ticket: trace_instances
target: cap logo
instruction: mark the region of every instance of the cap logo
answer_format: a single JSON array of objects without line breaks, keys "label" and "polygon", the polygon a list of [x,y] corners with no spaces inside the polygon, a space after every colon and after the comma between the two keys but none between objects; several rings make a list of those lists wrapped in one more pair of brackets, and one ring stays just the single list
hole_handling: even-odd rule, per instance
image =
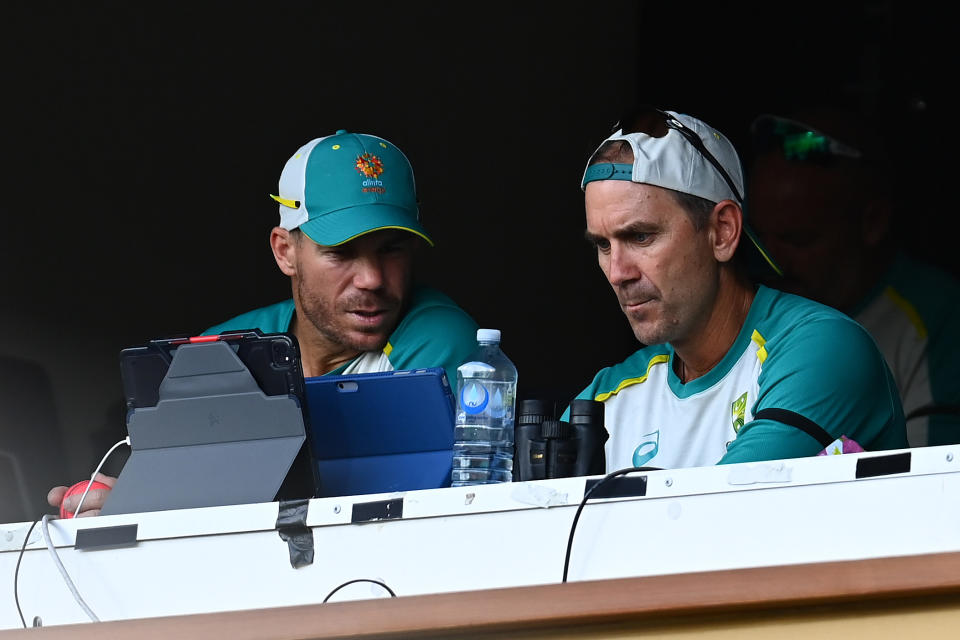
[{"label": "cap logo", "polygon": [[382,160],[378,157],[367,152],[358,156],[355,165],[356,170],[366,178],[363,182],[363,192],[385,193],[382,181],[378,179],[384,170]]},{"label": "cap logo", "polygon": [[383,173],[383,165],[380,158],[369,153],[365,153],[358,156],[356,162],[356,169],[365,176],[369,178],[377,178]]}]

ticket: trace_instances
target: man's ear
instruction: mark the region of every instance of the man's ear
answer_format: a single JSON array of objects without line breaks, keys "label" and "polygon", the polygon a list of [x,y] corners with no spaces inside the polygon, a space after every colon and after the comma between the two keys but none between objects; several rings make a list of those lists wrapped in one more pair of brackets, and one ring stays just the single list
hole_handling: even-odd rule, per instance
[{"label": "man's ear", "polygon": [[297,273],[296,269],[297,259],[296,261],[297,242],[298,238],[294,237],[289,231],[278,226],[271,230],[269,241],[276,261],[282,273],[288,276],[293,276]]},{"label": "man's ear", "polygon": [[742,209],[731,200],[724,200],[717,204],[711,214],[711,223],[713,230],[713,251],[717,260],[722,263],[731,261],[739,244],[742,232],[743,218]]}]

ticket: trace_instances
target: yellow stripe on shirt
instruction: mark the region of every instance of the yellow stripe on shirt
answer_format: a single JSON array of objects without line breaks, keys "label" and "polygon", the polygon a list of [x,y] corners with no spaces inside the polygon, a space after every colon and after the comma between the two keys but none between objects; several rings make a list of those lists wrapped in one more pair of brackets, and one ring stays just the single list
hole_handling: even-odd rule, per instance
[{"label": "yellow stripe on shirt", "polygon": [[898,307],[902,310],[913,325],[920,339],[926,339],[927,335],[927,330],[923,321],[916,309],[909,301],[904,298],[892,287],[888,286],[883,293]]},{"label": "yellow stripe on shirt", "polygon": [[768,354],[765,348],[765,340],[761,334],[756,330],[754,330],[751,336],[751,340],[758,345],[757,357],[762,364],[765,360]]},{"label": "yellow stripe on shirt", "polygon": [[600,394],[595,397],[595,401],[603,402],[627,387],[644,382],[648,378],[650,369],[656,364],[669,362],[670,355],[664,354],[654,357],[648,363],[646,373],[640,377],[626,379],[620,382],[616,388],[612,391]]}]

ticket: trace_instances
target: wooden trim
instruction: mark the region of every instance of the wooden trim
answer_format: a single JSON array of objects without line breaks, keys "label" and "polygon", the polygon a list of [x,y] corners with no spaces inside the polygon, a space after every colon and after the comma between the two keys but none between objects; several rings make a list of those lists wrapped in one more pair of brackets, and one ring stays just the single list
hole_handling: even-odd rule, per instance
[{"label": "wooden trim", "polygon": [[897,607],[922,612],[925,606],[945,607],[960,616],[960,552],[914,556],[567,583],[322,604],[49,627],[10,632],[11,637],[78,638],[127,637],[167,639],[173,637],[251,639],[446,637],[481,637],[523,632],[525,637],[537,637],[551,629],[580,629],[592,637],[599,627],[627,629],[667,623],[693,625],[734,613],[756,615],[814,610],[833,615],[866,607],[888,613]]}]

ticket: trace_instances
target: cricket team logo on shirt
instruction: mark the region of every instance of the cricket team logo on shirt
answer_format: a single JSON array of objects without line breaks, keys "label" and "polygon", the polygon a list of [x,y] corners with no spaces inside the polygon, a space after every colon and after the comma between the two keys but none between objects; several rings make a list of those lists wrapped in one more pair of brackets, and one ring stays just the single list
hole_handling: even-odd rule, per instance
[{"label": "cricket team logo on shirt", "polygon": [[379,157],[368,152],[357,156],[355,167],[358,172],[362,174],[365,178],[362,183],[362,192],[386,193],[382,181],[378,178],[384,173],[384,166],[382,161]]},{"label": "cricket team logo on shirt", "polygon": [[740,429],[745,423],[745,414],[747,403],[747,392],[744,392],[741,396],[734,401],[731,406],[732,414],[732,425],[735,433],[738,433]]}]

